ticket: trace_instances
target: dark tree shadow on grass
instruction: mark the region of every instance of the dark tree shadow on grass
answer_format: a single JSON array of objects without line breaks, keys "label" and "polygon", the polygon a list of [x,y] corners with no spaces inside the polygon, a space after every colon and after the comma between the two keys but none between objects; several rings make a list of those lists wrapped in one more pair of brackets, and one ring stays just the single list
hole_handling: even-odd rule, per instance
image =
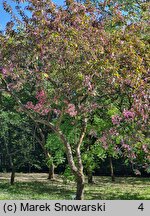
[{"label": "dark tree shadow on grass", "polygon": [[117,196],[118,195],[111,193],[113,194],[109,194],[105,195],[107,194],[91,195],[90,198],[91,196],[91,200],[140,200],[144,198],[138,195],[140,194],[133,194],[125,193],[121,195],[121,194]]},{"label": "dark tree shadow on grass", "polygon": [[70,199],[72,194],[73,194],[73,190],[68,187],[64,186],[66,185],[45,184],[47,183],[37,182],[27,182],[29,183],[23,182],[17,182],[12,186],[8,183],[0,183],[0,187],[3,191],[7,191],[8,192],[17,198],[17,194],[18,195],[22,194],[23,197],[23,195],[27,195],[32,198],[30,199],[34,198],[34,196],[35,194],[37,198],[39,193],[40,196],[40,194],[44,194],[45,196],[50,198],[52,194],[53,196],[58,195],[58,197],[62,197],[62,199]]}]

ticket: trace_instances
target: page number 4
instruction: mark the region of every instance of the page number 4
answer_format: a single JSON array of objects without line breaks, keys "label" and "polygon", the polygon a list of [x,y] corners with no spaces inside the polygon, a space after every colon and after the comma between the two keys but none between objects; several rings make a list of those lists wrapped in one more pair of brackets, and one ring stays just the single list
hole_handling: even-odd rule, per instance
[{"label": "page number 4", "polygon": [[139,210],[143,211],[144,209],[143,203],[141,203],[138,208]]}]

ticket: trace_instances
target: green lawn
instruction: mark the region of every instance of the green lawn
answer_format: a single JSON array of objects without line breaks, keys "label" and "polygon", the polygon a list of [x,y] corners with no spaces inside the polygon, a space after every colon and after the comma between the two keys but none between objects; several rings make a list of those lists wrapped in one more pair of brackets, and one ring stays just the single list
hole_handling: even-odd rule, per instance
[{"label": "green lawn", "polygon": [[[47,174],[22,174],[20,173],[16,175],[16,182],[12,187],[9,183],[9,174],[4,174],[0,173],[0,200],[18,200],[39,199],[56,200],[60,200],[73,199],[75,192],[75,188],[76,186],[74,182],[67,182],[69,183],[64,182],[62,178],[58,175],[55,181],[51,181],[47,180]],[[129,200],[133,199],[135,200],[139,199],[144,200],[150,200],[150,178],[144,178],[136,177],[138,178],[128,177],[117,177],[115,183],[112,183],[110,177],[94,177],[95,184],[91,185],[86,184],[85,189],[85,200],[114,200],[125,199]]]}]

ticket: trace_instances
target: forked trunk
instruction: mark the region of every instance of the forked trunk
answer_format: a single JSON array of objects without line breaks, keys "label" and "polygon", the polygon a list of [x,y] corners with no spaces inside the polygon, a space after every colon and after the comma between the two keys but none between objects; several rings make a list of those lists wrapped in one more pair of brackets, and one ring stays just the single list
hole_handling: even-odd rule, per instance
[{"label": "forked trunk", "polygon": [[109,158],[110,162],[111,176],[112,182],[116,182],[115,181],[114,168],[113,167],[112,158],[111,157]]},{"label": "forked trunk", "polygon": [[53,180],[54,178],[54,164],[52,163],[49,168],[48,178],[49,180]]},{"label": "forked trunk", "polygon": [[77,166],[76,166],[73,155],[72,149],[70,144],[67,140],[65,136],[60,129],[61,128],[56,127],[52,124],[51,123],[44,120],[39,119],[41,120],[39,122],[45,125],[47,125],[55,132],[56,132],[62,141],[65,147],[68,163],[71,170],[75,177],[76,177],[77,183],[76,199],[79,200],[83,200],[84,188],[84,178],[82,162],[81,156],[80,147],[83,141],[85,135],[87,124],[87,120],[85,117],[82,124],[82,129],[81,134],[79,140],[79,141],[76,146],[76,150]]},{"label": "forked trunk", "polygon": [[76,200],[83,200],[84,198],[84,187],[85,181],[84,180],[84,176],[85,175],[81,174],[77,177],[77,187],[76,196]]}]

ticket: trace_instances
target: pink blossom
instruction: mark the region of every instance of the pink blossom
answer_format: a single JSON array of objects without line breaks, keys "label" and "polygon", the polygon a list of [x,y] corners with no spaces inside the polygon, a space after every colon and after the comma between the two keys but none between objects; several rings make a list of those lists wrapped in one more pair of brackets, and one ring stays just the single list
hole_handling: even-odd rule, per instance
[{"label": "pink blossom", "polygon": [[123,144],[122,147],[127,150],[130,151],[131,149],[131,147],[129,145],[125,144]]},{"label": "pink blossom", "polygon": [[93,89],[93,85],[91,83],[91,76],[86,75],[85,78],[84,83],[87,88],[88,86],[88,91],[94,90]]},{"label": "pink blossom", "polygon": [[94,103],[91,105],[91,109],[94,110],[98,107],[98,104],[97,103]]},{"label": "pink blossom", "polygon": [[132,152],[130,156],[132,159],[136,159],[136,157],[135,153]]},{"label": "pink blossom", "polygon": [[142,149],[143,149],[145,153],[148,153],[148,150],[146,145],[142,145]]},{"label": "pink blossom", "polygon": [[4,76],[8,73],[7,72],[6,68],[2,68],[2,73]]},{"label": "pink blossom", "polygon": [[150,155],[147,156],[148,161],[150,161]]},{"label": "pink blossom", "polygon": [[105,41],[104,37],[101,36],[100,38],[103,43],[105,44]]},{"label": "pink blossom", "polygon": [[108,149],[107,138],[105,134],[103,134],[103,136],[99,139],[101,143],[102,141],[102,145],[105,150],[107,150]]},{"label": "pink blossom", "polygon": [[78,107],[81,111],[82,109],[83,111],[84,107],[83,105],[79,105]]},{"label": "pink blossom", "polygon": [[69,105],[68,103],[68,107],[66,113],[67,113],[72,117],[76,116],[77,114],[77,112],[75,108],[75,105],[70,103]]},{"label": "pink blossom", "polygon": [[11,72],[13,72],[13,68],[14,69],[12,65],[13,64],[9,65],[6,69],[6,67],[1,67],[0,70],[4,77],[8,76],[10,73]]},{"label": "pink blossom", "polygon": [[111,53],[110,57],[111,56],[112,59],[115,55],[114,54],[114,53],[115,52]]},{"label": "pink blossom", "polygon": [[119,115],[114,115],[116,116],[112,116],[112,121],[113,125],[119,125],[122,119]]},{"label": "pink blossom", "polygon": [[45,109],[44,109],[40,112],[38,112],[42,115],[45,115],[51,110],[47,108]]},{"label": "pink blossom", "polygon": [[131,80],[130,79],[126,79],[125,82],[127,85],[131,85]]},{"label": "pink blossom", "polygon": [[109,131],[110,135],[114,136],[118,136],[119,134],[116,130],[115,128],[113,128],[109,129]]},{"label": "pink blossom", "polygon": [[132,120],[135,116],[135,113],[133,111],[125,110],[124,108],[123,115],[126,119],[127,119],[131,118]]},{"label": "pink blossom", "polygon": [[36,112],[37,113],[38,113],[42,115],[46,115],[50,110],[50,109],[45,107],[46,98],[46,94],[45,94],[44,90],[42,90],[38,92],[37,91],[36,98],[38,101],[38,102],[35,106],[31,101],[27,102],[28,103],[24,106],[28,109],[30,109]]},{"label": "pink blossom", "polygon": [[36,112],[37,113],[38,113],[42,115],[46,115],[50,110],[49,108],[44,108],[42,104],[40,103],[38,103],[35,105],[30,101],[28,102],[27,103],[25,106],[27,109],[30,109]]},{"label": "pink blossom", "polygon": [[53,110],[55,114],[59,115],[61,112],[60,110],[56,109]]},{"label": "pink blossom", "polygon": [[37,34],[37,32],[35,30],[33,34],[36,36]]},{"label": "pink blossom", "polygon": [[39,104],[43,105],[46,101],[46,95],[44,90],[42,90],[38,92],[37,91],[36,98],[37,99]]},{"label": "pink blossom", "polygon": [[41,111],[43,107],[41,103],[37,103],[34,107],[33,109],[38,112],[40,112],[40,109]]},{"label": "pink blossom", "polygon": [[42,91],[37,92],[36,97],[39,101],[40,99],[45,97],[45,93],[44,90],[40,90]]},{"label": "pink blossom", "polygon": [[70,103],[66,100],[63,101],[63,102],[68,105]]},{"label": "pink blossom", "polygon": [[124,44],[124,41],[122,40],[120,40],[120,44]]},{"label": "pink blossom", "polygon": [[30,101],[28,102],[27,103],[25,106],[27,109],[34,109],[34,106],[32,102]]}]

